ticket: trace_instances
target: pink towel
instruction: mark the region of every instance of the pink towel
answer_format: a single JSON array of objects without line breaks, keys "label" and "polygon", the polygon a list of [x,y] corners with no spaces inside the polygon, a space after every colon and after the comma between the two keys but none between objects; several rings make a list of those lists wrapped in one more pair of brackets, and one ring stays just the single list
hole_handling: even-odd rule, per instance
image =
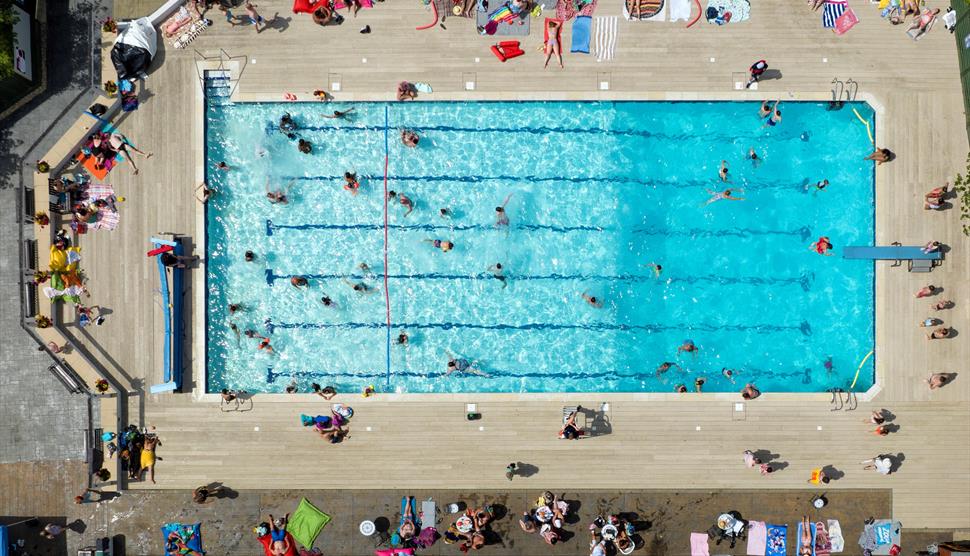
[{"label": "pink towel", "polygon": [[[113,230],[117,228],[120,220],[120,216],[118,212],[110,207],[106,207],[99,209],[97,216],[97,221],[88,225],[92,229],[102,229]],[[108,184],[95,184],[93,183],[88,186],[87,192],[89,201],[92,202],[103,199],[109,200],[109,204],[113,206],[114,198],[114,194],[113,187]]]},{"label": "pink towel", "polygon": [[765,522],[761,521],[750,521],[748,524],[748,541],[746,553],[749,556],[764,556],[766,552],[767,531]]},{"label": "pink towel", "polygon": [[710,556],[708,539],[708,535],[705,533],[692,532],[690,537],[691,551],[691,556]]},{"label": "pink towel", "polygon": [[[361,0],[360,2],[362,8],[373,8],[373,0]],[[336,9],[344,9],[346,6],[342,0],[336,0],[334,7]]]}]

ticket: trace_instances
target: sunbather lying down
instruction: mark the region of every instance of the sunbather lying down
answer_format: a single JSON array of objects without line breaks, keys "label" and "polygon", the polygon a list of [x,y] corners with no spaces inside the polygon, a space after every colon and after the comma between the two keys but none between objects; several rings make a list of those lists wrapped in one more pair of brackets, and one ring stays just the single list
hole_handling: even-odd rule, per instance
[{"label": "sunbather lying down", "polygon": [[917,31],[913,36],[914,39],[920,36],[930,30],[940,12],[940,9],[931,10],[927,8],[920,14],[918,18],[915,18],[912,24],[906,32]]}]

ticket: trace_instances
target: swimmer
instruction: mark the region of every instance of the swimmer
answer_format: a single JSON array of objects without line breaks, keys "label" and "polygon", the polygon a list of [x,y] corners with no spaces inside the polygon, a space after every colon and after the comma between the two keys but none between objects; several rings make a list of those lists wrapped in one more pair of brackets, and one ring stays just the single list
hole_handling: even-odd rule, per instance
[{"label": "swimmer", "polygon": [[660,278],[663,268],[662,266],[653,262],[650,263],[646,265],[642,265],[652,269],[654,273],[656,278]]},{"label": "swimmer", "polygon": [[230,314],[234,314],[242,309],[242,305],[237,303],[233,303],[228,305],[228,310]]},{"label": "swimmer", "polygon": [[488,378],[490,376],[475,367],[476,363],[475,361],[470,362],[466,359],[462,358],[455,358],[449,351],[448,356],[447,371],[445,376],[448,376],[455,372],[467,374],[473,374]]},{"label": "swimmer", "polygon": [[454,245],[451,241],[436,239],[425,239],[424,242],[432,243],[433,247],[440,249],[443,252],[447,252],[453,249]]},{"label": "swimmer", "polygon": [[310,154],[312,151],[312,144],[308,141],[301,138],[298,142],[298,149],[301,153],[306,154]]},{"label": "swimmer", "polygon": [[354,112],[354,107],[344,111],[333,111],[332,115],[323,115],[322,118],[335,119],[345,119],[349,120],[350,119],[349,115]]},{"label": "swimmer", "polygon": [[678,347],[678,353],[684,352],[689,353],[696,354],[699,350],[692,340],[689,339],[684,341],[682,345]]},{"label": "swimmer", "polygon": [[244,335],[248,338],[253,338],[257,337],[257,335],[256,331],[251,329],[248,329],[244,331]]},{"label": "swimmer", "polygon": [[726,368],[722,368],[722,375],[726,378],[733,384],[734,382],[734,371],[725,367]]},{"label": "swimmer", "polygon": [[705,206],[721,199],[736,201],[744,200],[744,198],[731,196],[734,191],[743,192],[743,189],[736,189],[728,188],[722,192],[718,192],[710,189],[706,189],[707,192],[713,196],[705,202]]},{"label": "swimmer", "polygon": [[742,398],[746,400],[752,400],[760,396],[761,392],[752,384],[746,384],[746,386],[742,389],[741,394]]},{"label": "swimmer", "polygon": [[509,227],[509,219],[507,214],[505,208],[510,199],[513,194],[509,194],[505,199],[502,205],[495,208],[496,218],[495,226],[498,228],[503,227]]},{"label": "swimmer", "polygon": [[494,278],[502,282],[502,288],[504,289],[507,285],[507,278],[504,274],[504,269],[501,263],[495,263],[487,268],[487,271],[491,272]]},{"label": "swimmer", "polygon": [[586,292],[582,292],[582,297],[589,305],[595,308],[602,308],[603,304],[602,300],[590,295]]},{"label": "swimmer", "polygon": [[780,123],[782,119],[781,112],[777,108],[780,101],[775,101],[773,106],[771,115],[764,123],[763,127],[773,127]]},{"label": "swimmer", "polygon": [[234,334],[236,338],[236,343],[237,347],[239,346],[240,342],[240,333],[238,328],[236,324],[230,321],[229,326],[231,330]]},{"label": "swimmer", "polygon": [[815,251],[819,254],[826,256],[832,256],[832,253],[828,252],[834,247],[827,236],[821,236],[818,240],[809,246],[809,250]]},{"label": "swimmer", "polygon": [[284,113],[281,117],[278,125],[278,129],[281,133],[285,134],[289,134],[292,132],[297,130],[297,124],[289,113]]},{"label": "swimmer", "polygon": [[449,208],[444,207],[439,209],[438,213],[441,218],[450,219],[452,215],[452,213]]},{"label": "swimmer", "polygon": [[704,385],[706,381],[703,377],[700,377],[695,380],[694,386],[695,384],[695,390],[698,394],[702,392],[703,385]]},{"label": "swimmer", "polygon": [[363,282],[359,282],[355,283],[348,280],[345,278],[342,280],[356,292],[360,294],[371,294],[376,292],[377,290]]},{"label": "swimmer", "polygon": [[222,171],[228,171],[231,169],[227,164],[225,161],[220,161],[220,162],[216,164],[216,168]]},{"label": "swimmer", "polygon": [[388,198],[393,199],[397,198],[401,205],[405,207],[407,210],[403,216],[406,217],[413,212],[414,208],[414,204],[412,200],[403,193],[398,193],[392,190],[388,192]]},{"label": "swimmer", "polygon": [[889,161],[890,161],[894,158],[894,154],[888,149],[884,148],[878,148],[872,153],[863,159],[866,160],[871,160],[876,162],[877,166]]},{"label": "swimmer", "polygon": [[357,267],[363,274],[369,278],[376,278],[376,276],[373,272],[367,263],[360,263]]},{"label": "swimmer", "polygon": [[829,185],[829,181],[827,179],[823,179],[815,184],[814,188],[815,187],[817,191],[822,191]]},{"label": "swimmer", "polygon": [[675,367],[679,370],[683,370],[680,365],[674,362],[664,362],[657,367],[656,374],[659,377],[664,373],[668,371],[671,367]]},{"label": "swimmer", "polygon": [[834,371],[834,365],[832,357],[829,355],[823,363],[823,366],[826,370],[827,374],[831,375]]},{"label": "swimmer", "polygon": [[768,100],[764,100],[761,105],[759,111],[759,118],[763,119],[769,116],[771,112],[770,101]]},{"label": "swimmer", "polygon": [[311,390],[319,396],[323,397],[325,400],[329,400],[333,398],[337,393],[336,389],[332,386],[327,386],[322,388],[319,384],[315,383],[311,383]]},{"label": "swimmer", "polygon": [[401,131],[401,139],[403,144],[407,147],[413,148],[418,146],[420,139],[419,135],[415,131],[405,129]]},{"label": "swimmer", "polygon": [[674,391],[678,393],[687,393],[688,391],[685,385],[683,384],[679,384],[674,387]]},{"label": "swimmer", "polygon": [[307,287],[309,286],[308,281],[305,277],[301,276],[293,276],[290,281],[291,285],[296,288]]},{"label": "swimmer", "polygon": [[208,187],[207,186],[206,182],[202,182],[195,190],[197,193],[201,188],[202,194],[200,198],[197,194],[196,198],[200,203],[205,204],[216,193],[215,190]]},{"label": "swimmer", "polygon": [[244,260],[247,262],[253,262],[255,259],[255,255],[251,250],[247,250],[244,255]]},{"label": "swimmer", "polygon": [[335,307],[335,302],[326,294],[324,294],[321,298],[321,300],[322,304],[326,307]]},{"label": "swimmer", "polygon": [[758,167],[762,161],[756,152],[753,147],[750,147],[746,157],[747,158],[752,161],[752,164],[754,168]]},{"label": "swimmer", "polygon": [[718,173],[719,177],[721,181],[727,183],[728,181],[728,175],[729,171],[728,166],[725,160],[722,160]]},{"label": "swimmer", "polygon": [[350,191],[352,195],[357,195],[360,187],[360,184],[357,178],[357,174],[347,171],[344,175],[345,183],[343,186],[344,189]]},{"label": "swimmer", "polygon": [[263,337],[259,336],[260,342],[258,348],[260,350],[264,350],[270,354],[275,354],[274,350],[270,343],[272,341],[267,337]]},{"label": "swimmer", "polygon": [[286,188],[276,191],[270,191],[270,179],[267,175],[265,188],[266,190],[266,196],[271,204],[288,204],[288,192],[295,180],[292,180],[288,183]]},{"label": "swimmer", "polygon": [[407,346],[409,343],[409,335],[403,331],[399,333],[399,334],[396,340],[397,345],[403,346]]}]

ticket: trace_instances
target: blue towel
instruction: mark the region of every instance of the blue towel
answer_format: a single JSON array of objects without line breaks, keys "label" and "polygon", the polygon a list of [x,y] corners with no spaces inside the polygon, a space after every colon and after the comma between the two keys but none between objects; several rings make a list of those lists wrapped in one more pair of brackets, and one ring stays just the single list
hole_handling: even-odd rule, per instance
[{"label": "blue towel", "polygon": [[166,548],[166,554],[171,554],[176,555],[179,553],[168,549],[175,547],[169,547],[169,537],[172,532],[176,533],[187,547],[199,553],[203,553],[201,541],[201,526],[199,523],[192,525],[183,525],[179,522],[165,524],[161,529],[164,540],[164,545]]},{"label": "blue towel", "polygon": [[767,524],[766,551],[765,556],[786,556],[786,550],[787,525],[779,525]]},{"label": "blue towel", "polygon": [[834,1],[832,2],[826,2],[823,6],[822,23],[824,28],[835,28],[835,20],[839,18],[844,12],[846,8],[846,2],[842,1]]},{"label": "blue towel", "polygon": [[572,26],[572,39],[571,52],[589,53],[590,38],[591,32],[591,17],[587,16],[577,16]]},{"label": "blue towel", "polygon": [[[811,545],[812,550],[811,555],[815,556],[815,551],[816,527],[815,523],[810,523],[810,536],[812,540]],[[798,523],[797,531],[796,552],[801,549],[801,542],[803,527],[803,522]]]}]

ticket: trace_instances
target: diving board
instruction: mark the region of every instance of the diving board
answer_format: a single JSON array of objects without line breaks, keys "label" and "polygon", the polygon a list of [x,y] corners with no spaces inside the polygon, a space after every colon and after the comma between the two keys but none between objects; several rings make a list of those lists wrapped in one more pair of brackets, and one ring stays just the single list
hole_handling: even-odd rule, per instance
[{"label": "diving board", "polygon": [[922,247],[916,246],[896,246],[846,246],[843,250],[843,258],[850,259],[879,260],[942,260],[942,254],[939,250],[928,253],[924,252]]},{"label": "diving board", "polygon": [[172,281],[170,293],[167,269],[162,260],[162,255],[169,251],[176,256],[182,255],[182,244],[175,238],[168,240],[152,237],[150,240],[152,244],[159,275],[163,309],[164,334],[163,355],[163,383],[149,387],[152,394],[175,391],[181,391],[182,385],[183,338],[182,321],[182,289],[183,269],[172,267]]}]

